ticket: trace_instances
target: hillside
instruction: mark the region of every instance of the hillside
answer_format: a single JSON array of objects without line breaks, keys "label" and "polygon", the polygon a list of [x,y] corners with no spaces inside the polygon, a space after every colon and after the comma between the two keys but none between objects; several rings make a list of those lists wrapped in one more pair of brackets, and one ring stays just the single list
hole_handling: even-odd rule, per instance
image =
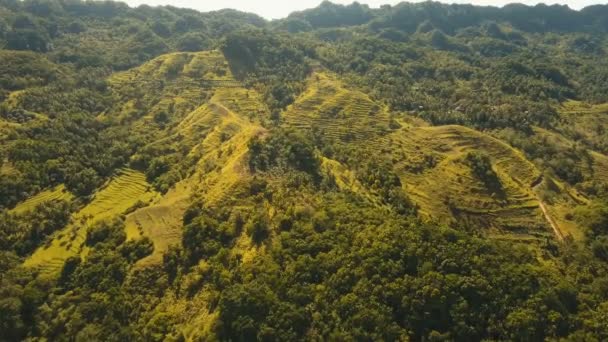
[{"label": "hillside", "polygon": [[600,341],[608,339],[605,318],[608,312],[608,99],[607,94],[608,6],[598,4],[576,12],[565,6],[508,5],[501,8],[424,2],[372,8],[356,3],[343,6],[324,1],[320,6],[269,22],[255,15],[229,10],[205,13],[168,6],[131,8],[118,2],[0,0],[0,336],[0,340],[149,341],[358,340],[399,341]]}]

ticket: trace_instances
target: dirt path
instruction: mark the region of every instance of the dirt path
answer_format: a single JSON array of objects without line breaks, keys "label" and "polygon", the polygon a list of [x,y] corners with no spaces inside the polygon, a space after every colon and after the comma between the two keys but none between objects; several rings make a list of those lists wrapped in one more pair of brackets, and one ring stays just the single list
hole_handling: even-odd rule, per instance
[{"label": "dirt path", "polygon": [[559,241],[563,241],[564,237],[558,225],[550,215],[547,207],[535,190],[543,184],[544,179],[542,176],[532,184],[532,190],[539,203],[541,209],[547,221],[553,229],[555,235]]}]

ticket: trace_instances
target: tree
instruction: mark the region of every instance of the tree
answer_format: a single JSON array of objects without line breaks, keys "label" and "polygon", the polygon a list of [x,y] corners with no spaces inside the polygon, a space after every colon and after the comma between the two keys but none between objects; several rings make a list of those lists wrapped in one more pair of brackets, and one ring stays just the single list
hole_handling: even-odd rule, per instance
[{"label": "tree", "polygon": [[47,52],[49,48],[50,43],[49,38],[45,33],[32,29],[18,29],[12,31],[8,33],[6,40],[7,40],[7,48],[15,50],[29,50],[37,52]]},{"label": "tree", "polygon": [[209,37],[201,33],[188,33],[183,36],[177,41],[177,47],[179,51],[195,52],[209,49],[211,45],[211,42]]},{"label": "tree", "polygon": [[74,193],[80,196],[87,196],[93,193],[93,191],[101,184],[101,180],[98,174],[94,169],[90,168],[85,168],[73,174],[68,174],[66,177],[66,185],[69,190]]}]

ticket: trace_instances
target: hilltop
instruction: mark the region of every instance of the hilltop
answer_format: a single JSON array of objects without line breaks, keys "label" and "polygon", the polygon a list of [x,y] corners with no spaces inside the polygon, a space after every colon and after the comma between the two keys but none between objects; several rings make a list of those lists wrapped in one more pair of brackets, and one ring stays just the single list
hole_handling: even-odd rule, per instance
[{"label": "hilltop", "polygon": [[510,5],[498,8],[428,2],[371,8],[356,3],[346,6],[327,3],[270,23],[254,15],[227,10],[207,14],[173,7],[130,7],[118,2],[0,1],[0,246],[1,340],[41,339],[67,340],[605,340],[608,336],[603,319],[607,313],[608,229],[608,130],[607,6],[593,6],[576,12],[564,6]]}]

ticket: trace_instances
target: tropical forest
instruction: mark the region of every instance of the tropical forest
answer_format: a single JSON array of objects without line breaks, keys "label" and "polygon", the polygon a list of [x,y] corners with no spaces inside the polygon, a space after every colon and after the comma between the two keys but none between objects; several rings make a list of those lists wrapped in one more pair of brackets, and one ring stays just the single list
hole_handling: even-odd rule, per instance
[{"label": "tropical forest", "polygon": [[232,9],[204,12],[171,6],[131,6],[115,1],[49,0],[0,0],[0,341],[599,341],[608,341],[608,5],[593,5],[576,11],[565,5],[508,5],[499,7],[421,2],[372,7],[355,2],[347,6],[330,2],[274,20]]}]

